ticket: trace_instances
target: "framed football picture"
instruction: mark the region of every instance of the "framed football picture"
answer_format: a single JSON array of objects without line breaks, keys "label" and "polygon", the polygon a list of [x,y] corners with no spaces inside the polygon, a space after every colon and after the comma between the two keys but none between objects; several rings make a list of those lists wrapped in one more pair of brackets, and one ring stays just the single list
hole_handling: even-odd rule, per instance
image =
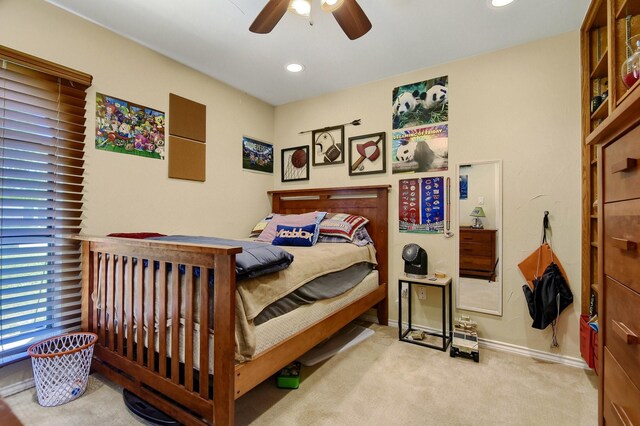
[{"label": "framed football picture", "polygon": [[320,166],[334,164],[341,164],[345,162],[344,149],[344,125],[343,125],[314,130],[312,133],[312,164],[315,166]]},{"label": "framed football picture", "polygon": [[359,136],[349,138],[348,152],[349,176],[386,173],[386,132],[377,133]]},{"label": "framed football picture", "polygon": [[309,180],[309,145],[301,146],[283,149],[281,151],[281,181],[285,182]]}]

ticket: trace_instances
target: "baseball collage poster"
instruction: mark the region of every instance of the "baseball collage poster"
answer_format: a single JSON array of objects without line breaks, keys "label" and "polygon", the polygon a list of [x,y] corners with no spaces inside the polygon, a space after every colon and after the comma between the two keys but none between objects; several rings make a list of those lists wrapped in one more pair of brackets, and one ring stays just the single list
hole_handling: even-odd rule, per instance
[{"label": "baseball collage poster", "polygon": [[445,196],[444,177],[430,177],[424,178],[403,179],[399,181],[400,192],[399,203],[399,232],[405,232],[432,234],[440,234],[444,233],[445,208]]}]

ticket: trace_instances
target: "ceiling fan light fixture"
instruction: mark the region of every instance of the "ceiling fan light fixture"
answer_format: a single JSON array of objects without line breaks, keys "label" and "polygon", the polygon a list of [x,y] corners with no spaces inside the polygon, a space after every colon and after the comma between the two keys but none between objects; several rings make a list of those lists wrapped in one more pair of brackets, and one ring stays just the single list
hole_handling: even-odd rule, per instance
[{"label": "ceiling fan light fixture", "polygon": [[291,63],[285,66],[286,70],[292,73],[298,73],[304,70],[304,66],[300,64],[295,63]]},{"label": "ceiling fan light fixture", "polygon": [[344,0],[321,0],[321,7],[324,12],[332,12],[338,9],[344,4]]},{"label": "ceiling fan light fixture", "polygon": [[311,4],[310,0],[291,0],[288,7],[288,10],[300,16],[307,18],[310,16],[311,8]]},{"label": "ceiling fan light fixture", "polygon": [[512,3],[514,0],[491,0],[491,4],[492,6],[497,8],[507,6],[507,5]]}]

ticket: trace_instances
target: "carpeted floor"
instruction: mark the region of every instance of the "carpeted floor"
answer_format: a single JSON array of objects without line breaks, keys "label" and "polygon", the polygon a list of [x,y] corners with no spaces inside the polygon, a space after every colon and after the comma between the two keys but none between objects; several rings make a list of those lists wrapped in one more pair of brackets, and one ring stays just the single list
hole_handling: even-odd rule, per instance
[{"label": "carpeted floor", "polygon": [[[238,425],[535,425],[597,425],[597,377],[588,371],[481,348],[480,364],[461,358],[452,358],[446,353],[398,341],[396,328],[368,325],[376,331],[373,336],[351,349],[313,367],[303,367],[301,387],[296,390],[277,389],[274,379],[268,380],[237,401],[236,418]],[[43,408],[36,403],[35,388],[10,397],[6,400],[18,417],[27,425],[123,425],[142,424],[127,411],[123,404],[120,388],[93,374],[86,392],[80,399],[58,407]]]}]

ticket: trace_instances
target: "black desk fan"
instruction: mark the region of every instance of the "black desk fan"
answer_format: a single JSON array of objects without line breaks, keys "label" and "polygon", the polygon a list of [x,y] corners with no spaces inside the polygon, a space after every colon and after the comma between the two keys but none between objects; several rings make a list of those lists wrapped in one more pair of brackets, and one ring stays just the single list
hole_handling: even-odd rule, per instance
[{"label": "black desk fan", "polygon": [[428,257],[426,251],[418,245],[412,243],[404,246],[402,254],[402,257],[405,262],[404,270],[407,277],[414,278],[420,278],[418,279],[426,278],[428,273]]}]

